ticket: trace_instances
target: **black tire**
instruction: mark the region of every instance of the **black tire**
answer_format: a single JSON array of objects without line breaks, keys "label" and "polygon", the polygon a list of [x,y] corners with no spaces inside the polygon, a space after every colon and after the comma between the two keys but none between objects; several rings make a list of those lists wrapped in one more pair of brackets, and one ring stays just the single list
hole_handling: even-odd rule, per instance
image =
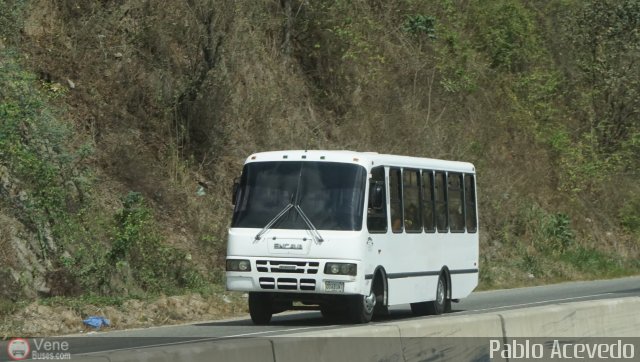
[{"label": "black tire", "polygon": [[269,323],[272,317],[273,312],[272,303],[272,298],[268,293],[250,292],[249,295],[249,310],[251,318],[254,324],[259,325],[265,325]]},{"label": "black tire", "polygon": [[447,285],[443,275],[441,274],[438,281],[436,292],[436,300],[427,303],[427,313],[433,315],[439,315],[445,312],[446,308],[448,292],[447,294]]},{"label": "black tire", "polygon": [[410,304],[412,312],[415,315],[421,316],[426,315],[438,315],[443,313],[449,311],[451,307],[447,285],[443,274],[441,274],[438,280],[436,292],[436,300],[427,302],[423,302],[413,303]]},{"label": "black tire", "polygon": [[451,295],[451,290],[449,286],[447,289],[448,296],[450,296],[446,299],[445,304],[444,313],[450,313],[452,310],[452,301],[450,297]]},{"label": "black tire", "polygon": [[372,288],[368,296],[362,295],[349,296],[347,302],[348,300],[348,310],[349,316],[352,321],[357,324],[364,324],[370,322],[372,318],[374,309],[376,304],[376,296]]},{"label": "black tire", "polygon": [[340,309],[333,306],[322,305],[320,308],[320,311],[323,317],[324,318],[329,321],[334,322],[340,322],[344,320],[346,312],[344,309]]},{"label": "black tire", "polygon": [[383,278],[382,274],[378,274],[374,280],[373,287],[376,299],[376,302],[373,313],[373,317],[383,317],[389,315],[389,311],[388,307],[385,303],[386,290],[385,285],[382,278]]}]

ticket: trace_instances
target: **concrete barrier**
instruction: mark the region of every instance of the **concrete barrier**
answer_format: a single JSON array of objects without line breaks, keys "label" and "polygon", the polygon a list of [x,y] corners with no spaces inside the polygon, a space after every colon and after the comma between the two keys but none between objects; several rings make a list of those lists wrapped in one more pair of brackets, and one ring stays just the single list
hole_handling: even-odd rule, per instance
[{"label": "concrete barrier", "polygon": [[[318,361],[379,361],[476,360],[488,358],[489,339],[507,341],[520,337],[573,337],[640,337],[640,297],[620,298],[568,303],[479,314],[416,319],[394,322],[383,323],[258,338],[201,342],[102,353],[85,356],[87,361],[109,360],[113,362],[140,361],[158,362],[187,360],[192,361],[263,361],[267,362]],[[75,360],[83,360],[81,356],[73,356]]]},{"label": "concrete barrier", "polygon": [[640,337],[640,297],[627,297],[618,299],[609,299],[568,303],[503,311],[498,314],[503,321],[505,337]]},{"label": "concrete barrier", "polygon": [[[193,343],[189,343],[164,346],[107,352],[105,355],[110,362],[127,362],[131,361],[152,362],[168,362],[183,361],[206,362],[246,361],[267,362],[274,362],[273,350],[271,342],[266,339],[243,339],[239,340],[223,340]],[[104,357],[100,354],[93,356],[86,356],[88,361],[95,361],[95,358]],[[77,358],[73,358],[74,361],[79,360],[84,360],[82,355]]]},{"label": "concrete barrier", "polygon": [[486,352],[488,343],[475,337],[492,337],[501,339],[503,335],[501,320],[498,315],[488,314],[449,316],[445,318],[427,318],[401,322],[397,324],[400,332],[405,361],[429,361],[433,360],[442,361],[456,361],[487,360],[483,356]]},{"label": "concrete barrier", "polygon": [[458,316],[452,315],[445,318],[440,317],[419,319],[397,323],[402,338],[429,337],[502,337],[503,335],[501,320],[499,316],[494,314],[477,314],[475,315],[462,315]]},{"label": "concrete barrier", "polygon": [[398,327],[394,325],[364,325],[360,326],[300,333],[270,338],[273,344],[275,360],[279,362],[298,362],[306,359],[310,361],[319,360],[320,355],[324,361],[404,361],[402,344]]}]

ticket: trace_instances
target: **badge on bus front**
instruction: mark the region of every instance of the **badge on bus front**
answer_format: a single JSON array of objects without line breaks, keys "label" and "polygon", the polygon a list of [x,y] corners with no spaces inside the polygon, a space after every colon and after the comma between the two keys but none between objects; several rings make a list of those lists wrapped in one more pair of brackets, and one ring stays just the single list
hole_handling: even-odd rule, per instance
[{"label": "badge on bus front", "polygon": [[296,239],[292,238],[288,239],[283,238],[279,238],[276,240],[268,240],[268,244],[269,252],[275,254],[292,254],[305,255],[309,252],[310,246],[310,241],[304,241],[300,239]]}]

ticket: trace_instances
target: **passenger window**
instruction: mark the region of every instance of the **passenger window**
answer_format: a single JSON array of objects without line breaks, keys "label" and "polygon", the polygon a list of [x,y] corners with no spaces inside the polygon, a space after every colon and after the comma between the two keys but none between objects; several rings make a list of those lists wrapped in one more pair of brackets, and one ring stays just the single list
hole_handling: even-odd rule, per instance
[{"label": "passenger window", "polygon": [[422,232],[422,222],[420,212],[420,206],[419,171],[405,169],[403,172],[403,193],[404,215],[404,221],[406,232]]},{"label": "passenger window", "polygon": [[426,232],[434,232],[436,227],[435,222],[434,213],[435,211],[433,181],[433,171],[422,171],[422,211],[424,228]]},{"label": "passenger window", "polygon": [[369,194],[369,202],[367,212],[367,227],[370,233],[386,233],[388,228],[387,215],[386,195],[385,178],[385,171],[384,167],[376,167],[371,170],[371,178],[370,180],[371,184],[376,183],[380,183],[382,187],[382,195],[378,195],[382,200],[382,206],[376,208],[372,203],[372,197],[375,195]]},{"label": "passenger window", "polygon": [[465,184],[465,200],[466,222],[468,232],[473,233],[477,231],[476,197],[475,190],[475,177],[472,175],[466,174],[464,178]]},{"label": "passenger window", "polygon": [[390,207],[392,231],[395,233],[399,233],[403,231],[404,223],[403,225],[402,202],[402,189],[401,170],[397,168],[392,168],[389,172]]},{"label": "passenger window", "polygon": [[454,173],[449,173],[447,178],[448,184],[448,189],[447,193],[450,229],[453,232],[465,232],[465,225],[462,194],[462,174]]},{"label": "passenger window", "polygon": [[445,174],[444,172],[435,172],[435,190],[436,216],[437,226],[438,232],[448,232],[448,223],[447,200]]}]

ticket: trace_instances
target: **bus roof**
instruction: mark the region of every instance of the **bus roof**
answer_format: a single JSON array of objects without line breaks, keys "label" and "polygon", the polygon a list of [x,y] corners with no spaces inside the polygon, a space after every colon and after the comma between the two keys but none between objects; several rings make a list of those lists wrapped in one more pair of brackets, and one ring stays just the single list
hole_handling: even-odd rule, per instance
[{"label": "bus roof", "polygon": [[369,170],[370,169],[377,166],[391,166],[411,168],[432,169],[453,171],[475,173],[475,168],[472,163],[417,157],[385,154],[381,154],[374,152],[360,152],[341,150],[283,150],[279,151],[274,151],[255,153],[248,157],[245,163],[272,161],[303,161],[313,161],[336,162],[360,164]]}]

